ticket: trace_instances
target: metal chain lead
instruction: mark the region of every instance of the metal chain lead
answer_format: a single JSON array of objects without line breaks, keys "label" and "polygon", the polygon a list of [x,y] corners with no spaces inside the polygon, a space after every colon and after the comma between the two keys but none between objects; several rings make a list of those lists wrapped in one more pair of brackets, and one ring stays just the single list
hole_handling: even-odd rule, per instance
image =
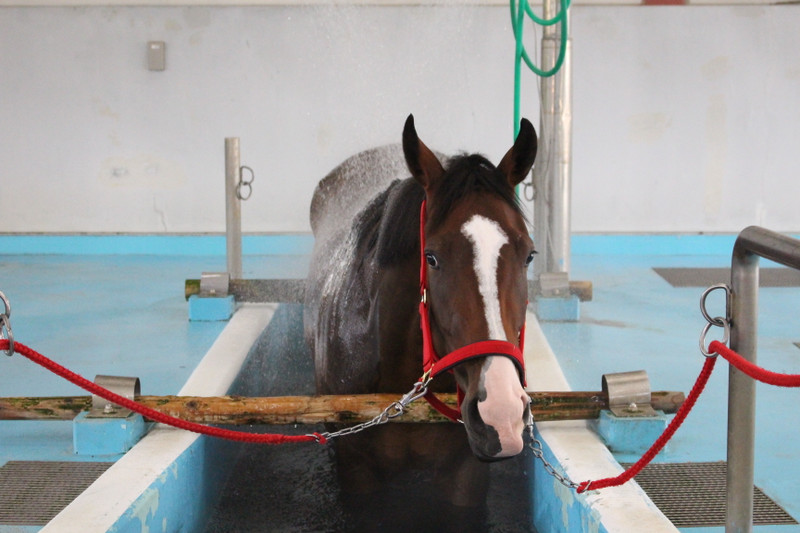
[{"label": "metal chain lead", "polygon": [[[318,435],[311,435],[319,440],[320,436],[327,440],[358,433],[372,427],[384,424],[390,420],[404,414],[407,406],[427,393],[427,387],[431,380],[430,372],[426,372],[420,380],[414,384],[414,387],[399,400],[389,405],[379,414],[369,421],[333,432],[324,432]],[[545,458],[542,443],[535,437],[534,430],[535,421],[529,407],[527,411],[528,417],[526,424],[530,441],[528,445],[534,456],[541,461],[546,472],[567,488],[576,489],[580,486],[560,472]]]},{"label": "metal chain lead", "polygon": [[[371,420],[333,432],[324,432],[318,435],[327,440],[354,434],[365,430],[371,427],[381,425],[388,422],[392,419],[403,415],[406,411],[406,407],[426,394],[428,385],[431,380],[430,372],[426,372],[419,381],[414,384],[413,388],[398,400],[388,406]],[[317,438],[319,438],[315,435],[310,435]]]},{"label": "metal chain lead", "polygon": [[544,457],[544,453],[542,443],[535,437],[534,430],[535,423],[533,415],[528,407],[528,418],[526,425],[530,440],[528,446],[536,459],[539,459],[542,463],[546,472],[564,486],[570,489],[577,489],[580,484],[571,480],[565,475],[560,472]]},{"label": "metal chain lead", "polygon": [[[727,345],[730,337],[731,304],[732,292],[731,288],[727,284],[721,283],[710,286],[702,294],[700,300],[700,310],[707,323],[702,330],[699,341],[700,349],[704,356],[709,357],[714,357],[718,354],[709,352],[706,347],[706,337],[712,326],[723,328],[723,337],[721,342]],[[725,302],[725,317],[712,317],[708,312],[706,308],[706,301],[710,293],[716,290],[724,290],[726,299]]]},{"label": "metal chain lead", "polygon": [[0,339],[8,340],[9,346],[7,350],[5,350],[5,354],[10,357],[14,354],[14,341],[13,334],[10,323],[11,307],[10,303],[4,294],[0,291],[0,301],[2,301],[3,309],[0,315]]}]

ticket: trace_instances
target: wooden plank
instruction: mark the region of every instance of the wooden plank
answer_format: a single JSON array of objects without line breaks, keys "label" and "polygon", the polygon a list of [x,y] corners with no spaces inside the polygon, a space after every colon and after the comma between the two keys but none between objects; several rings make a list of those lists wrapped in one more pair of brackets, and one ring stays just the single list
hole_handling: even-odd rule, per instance
[{"label": "wooden plank", "polygon": [[[262,424],[310,424],[327,422],[356,423],[368,420],[380,413],[384,408],[401,397],[396,394],[371,394],[367,395],[258,397],[225,396],[219,397],[157,396],[141,396],[136,399],[141,404],[182,419],[202,423],[241,425]],[[531,392],[531,409],[536,421],[588,419],[597,418],[601,410],[608,408],[607,395],[602,392],[569,392]],[[91,396],[72,397],[40,397],[0,398],[0,420],[68,420],[91,407]],[[396,422],[442,422],[447,420],[421,399],[408,406],[406,415],[392,419]],[[651,393],[653,409],[675,413],[686,397],[680,392],[661,391]],[[455,394],[440,394],[439,397],[451,406],[456,406]]]}]

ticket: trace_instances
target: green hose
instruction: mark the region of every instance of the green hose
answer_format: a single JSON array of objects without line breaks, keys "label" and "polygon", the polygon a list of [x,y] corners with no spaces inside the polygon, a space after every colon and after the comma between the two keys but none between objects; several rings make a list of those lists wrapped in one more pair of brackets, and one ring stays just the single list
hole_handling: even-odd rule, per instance
[{"label": "green hose", "polygon": [[[522,60],[536,74],[541,77],[550,77],[560,70],[565,58],[568,32],[567,12],[570,5],[570,0],[561,0],[560,12],[551,19],[544,19],[537,16],[532,10],[527,0],[519,0],[519,6],[515,0],[510,0],[512,27],[516,42],[515,65],[514,100],[514,138],[519,133],[520,112],[521,70]],[[537,67],[529,57],[523,43],[523,25],[525,14],[538,24],[546,27],[561,22],[561,35],[559,53],[553,68],[545,71]]]}]

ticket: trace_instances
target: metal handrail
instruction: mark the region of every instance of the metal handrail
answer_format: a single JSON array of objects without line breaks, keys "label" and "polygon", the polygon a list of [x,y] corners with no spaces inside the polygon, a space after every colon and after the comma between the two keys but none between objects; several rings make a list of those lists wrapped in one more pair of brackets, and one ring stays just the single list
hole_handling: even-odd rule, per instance
[{"label": "metal handrail", "polygon": [[[788,267],[800,270],[800,241],[757,226],[751,226],[744,229],[738,236],[733,248],[731,268],[732,307],[731,312],[731,348],[753,364],[757,362],[757,322],[759,275],[759,257],[765,258]],[[752,531],[753,504],[755,411],[755,381],[731,365],[729,371],[727,459],[727,492],[726,533],[743,533]]]}]

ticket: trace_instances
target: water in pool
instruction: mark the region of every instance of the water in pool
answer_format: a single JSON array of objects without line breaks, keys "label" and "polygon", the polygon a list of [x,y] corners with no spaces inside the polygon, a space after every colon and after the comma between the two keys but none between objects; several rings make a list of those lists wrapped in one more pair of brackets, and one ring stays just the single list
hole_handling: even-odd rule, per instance
[{"label": "water in pool", "polygon": [[[206,533],[239,532],[382,531],[432,531],[533,532],[528,473],[530,456],[521,457],[491,464],[487,497],[484,505],[470,511],[455,511],[436,499],[429,471],[412,468],[385,485],[377,495],[352,498],[344,495],[338,483],[335,445],[306,444],[275,447],[239,444],[237,461],[208,523]],[[302,306],[284,304],[251,352],[232,393],[246,395],[314,394],[313,364],[302,337]],[[252,431],[303,433],[324,430],[321,426],[272,427],[261,426]]]}]

